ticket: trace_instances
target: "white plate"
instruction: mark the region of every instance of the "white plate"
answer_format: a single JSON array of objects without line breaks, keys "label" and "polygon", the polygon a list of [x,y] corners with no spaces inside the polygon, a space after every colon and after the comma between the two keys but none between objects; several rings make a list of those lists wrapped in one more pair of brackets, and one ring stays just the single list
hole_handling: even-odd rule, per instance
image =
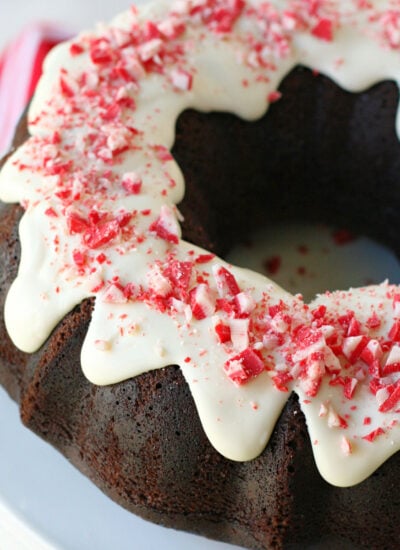
[{"label": "white plate", "polygon": [[4,550],[95,550],[168,550],[234,550],[238,547],[212,541],[196,536],[160,527],[142,520],[118,506],[102,493],[54,449],[21,425],[16,405],[10,400],[4,390],[0,389],[0,548]]}]

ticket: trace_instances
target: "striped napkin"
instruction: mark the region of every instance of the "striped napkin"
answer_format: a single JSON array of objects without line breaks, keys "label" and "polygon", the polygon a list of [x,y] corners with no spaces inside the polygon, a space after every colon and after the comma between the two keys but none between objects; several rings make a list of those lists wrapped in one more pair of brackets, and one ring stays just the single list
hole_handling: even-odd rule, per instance
[{"label": "striped napkin", "polygon": [[57,25],[44,23],[35,23],[26,27],[6,48],[0,55],[0,157],[5,154],[10,145],[16,125],[31,97],[41,73],[43,61],[47,53],[57,44],[61,41],[69,38],[70,34]]}]

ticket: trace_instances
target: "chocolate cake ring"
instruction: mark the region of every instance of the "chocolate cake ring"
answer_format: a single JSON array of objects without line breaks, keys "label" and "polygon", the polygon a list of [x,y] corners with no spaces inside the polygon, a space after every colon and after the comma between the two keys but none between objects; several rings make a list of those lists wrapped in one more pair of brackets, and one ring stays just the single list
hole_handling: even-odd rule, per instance
[{"label": "chocolate cake ring", "polygon": [[[264,4],[224,3],[233,11],[221,20],[221,1],[205,10],[190,2],[182,6],[195,12],[171,12],[161,3],[118,20],[97,35],[85,34],[57,51],[49,61],[30,114],[32,136],[4,165],[0,185],[4,200],[23,192],[24,219],[21,230],[23,260],[17,274],[20,243],[15,230],[23,210],[16,206],[2,206],[3,259],[1,295],[6,304],[7,326],[22,352],[3,336],[1,381],[20,405],[23,422],[59,449],[109,495],[130,510],[153,521],[253,548],[280,548],[313,543],[324,534],[336,544],[348,541],[356,547],[396,548],[398,454],[385,461],[398,446],[398,287],[385,283],[379,286],[321,295],[309,306],[264,279],[226,264],[213,254],[224,254],[240,237],[265,223],[267,203],[269,220],[297,218],[345,225],[386,242],[396,251],[398,142],[394,126],[398,89],[388,81],[356,95],[343,91],[330,80],[301,67],[290,72],[276,92],[269,60],[254,60],[254,36],[235,34],[255,18],[258,24],[271,21]],[[270,100],[280,99],[256,122],[244,122],[232,114],[185,110],[178,118],[172,153],[186,177],[186,195],[179,204],[185,241],[181,238],[174,201],[181,199],[175,163],[160,135],[156,115],[139,118],[146,80],[163,79],[165,105],[177,116],[169,98],[190,95],[204,75],[186,56],[193,44],[187,37],[200,28],[213,48],[233,48],[242,47],[239,67]],[[339,9],[334,18],[330,4],[322,2],[319,15],[311,14],[297,31],[316,42],[333,42],[345,25]],[[36,305],[26,300],[18,313],[16,297],[28,298],[20,281],[34,276]],[[65,308],[64,292],[69,284],[77,305],[60,319],[46,307]],[[139,168],[130,166],[129,154],[143,154],[147,125],[153,139]],[[217,105],[228,90],[230,71],[211,88]],[[36,352],[43,330],[40,317],[51,316],[54,329]],[[51,259],[32,271],[29,244],[38,258],[47,249]],[[57,282],[44,289],[41,274],[50,268],[57,272]],[[50,79],[58,93],[43,104],[41,96]],[[25,317],[32,333],[21,337],[13,330]],[[116,257],[133,257],[133,268],[115,264]],[[296,41],[280,19],[287,43],[294,48]],[[245,94],[250,82],[241,73],[237,80]],[[135,253],[143,248],[145,260],[144,274]],[[85,103],[99,121],[83,117]],[[35,220],[41,210],[47,231]],[[326,483],[316,470],[313,450],[321,473],[332,483]],[[88,59],[90,70],[81,70],[82,58]],[[372,516],[378,501],[383,515]],[[39,315],[33,313],[38,303],[42,305]]]}]

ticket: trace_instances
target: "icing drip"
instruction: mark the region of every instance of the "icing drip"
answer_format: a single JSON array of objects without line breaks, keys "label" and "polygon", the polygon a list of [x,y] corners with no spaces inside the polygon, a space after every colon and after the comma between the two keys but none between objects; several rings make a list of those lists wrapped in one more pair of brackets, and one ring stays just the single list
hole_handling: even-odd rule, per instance
[{"label": "icing drip", "polygon": [[322,295],[309,306],[260,275],[230,265],[181,239],[177,205],[183,196],[183,177],[169,151],[173,143],[176,117],[186,108],[230,111],[249,120],[262,116],[270,101],[279,100],[278,86],[283,77],[299,63],[328,75],[345,88],[356,92],[382,79],[397,79],[399,72],[398,12],[390,9],[392,2],[326,1],[245,2],[241,0],[187,0],[173,3],[158,1],[120,15],[108,26],[103,26],[55,49],[46,61],[45,70],[29,112],[30,138],[6,163],[0,177],[0,194],[3,201],[19,202],[26,208],[20,227],[22,254],[18,275],[9,292],[5,312],[7,327],[17,347],[32,353],[45,341],[54,326],[82,299],[96,296],[93,315],[82,351],[82,368],[93,384],[109,384],[170,364],[179,364],[190,387],[205,430],[212,444],[224,455],[235,460],[249,460],[261,453],[292,390],[297,392],[306,418],[318,468],[327,481],[344,487],[360,482],[400,447],[399,411],[400,401],[400,288],[384,285]]}]

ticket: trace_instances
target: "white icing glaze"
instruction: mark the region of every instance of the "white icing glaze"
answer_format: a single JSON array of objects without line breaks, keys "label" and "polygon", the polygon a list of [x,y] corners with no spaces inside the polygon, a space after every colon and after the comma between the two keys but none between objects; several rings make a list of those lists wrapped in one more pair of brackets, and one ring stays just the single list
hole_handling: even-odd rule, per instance
[{"label": "white icing glaze", "polygon": [[[321,296],[309,307],[261,275],[231,266],[181,239],[176,207],[183,195],[183,176],[167,150],[173,146],[175,119],[186,108],[230,111],[249,120],[261,116],[283,77],[299,63],[328,75],[345,88],[356,92],[382,79],[397,79],[400,73],[399,42],[388,17],[389,2],[372,2],[370,9],[356,1],[321,1],[313,14],[308,2],[290,0],[267,4],[254,0],[243,7],[240,1],[181,1],[172,4],[159,0],[117,17],[111,24],[56,48],[46,60],[44,73],[29,112],[31,138],[7,161],[0,176],[0,197],[6,202],[21,202],[26,208],[20,227],[22,254],[18,275],[8,294],[5,311],[6,326],[16,346],[29,353],[38,349],[61,319],[85,297],[96,296],[95,309],[81,354],[84,373],[95,384],[114,383],[150,370],[178,363],[188,383],[211,444],[227,457],[236,460],[250,460],[263,450],[292,389],[298,393],[306,416],[318,468],[330,483],[346,486],[360,482],[400,447],[397,405],[389,407],[387,400],[398,380],[398,371],[379,377],[386,388],[376,397],[369,389],[368,364],[359,357],[349,361],[328,342],[332,331],[338,334],[344,354],[356,342],[338,319],[352,309],[366,338],[386,339],[399,314],[396,296],[400,289],[386,285]],[[222,19],[212,18],[214,6],[238,8],[228,33],[217,32]],[[238,387],[233,382],[235,368],[259,369],[260,361],[269,368]],[[354,397],[343,397],[343,386],[328,383],[345,376],[357,380]],[[228,341],[220,343],[215,326],[221,323],[230,330]],[[312,311],[325,304],[322,327]],[[367,324],[373,313],[381,319],[378,327]],[[230,313],[217,301],[217,296],[230,306]],[[378,428],[377,438],[362,439]],[[179,276],[187,277],[184,288],[179,287]],[[322,377],[327,367],[337,372]],[[264,44],[259,54],[253,42]],[[205,315],[196,313],[196,307],[205,308]],[[295,8],[302,19],[291,17]]]}]

